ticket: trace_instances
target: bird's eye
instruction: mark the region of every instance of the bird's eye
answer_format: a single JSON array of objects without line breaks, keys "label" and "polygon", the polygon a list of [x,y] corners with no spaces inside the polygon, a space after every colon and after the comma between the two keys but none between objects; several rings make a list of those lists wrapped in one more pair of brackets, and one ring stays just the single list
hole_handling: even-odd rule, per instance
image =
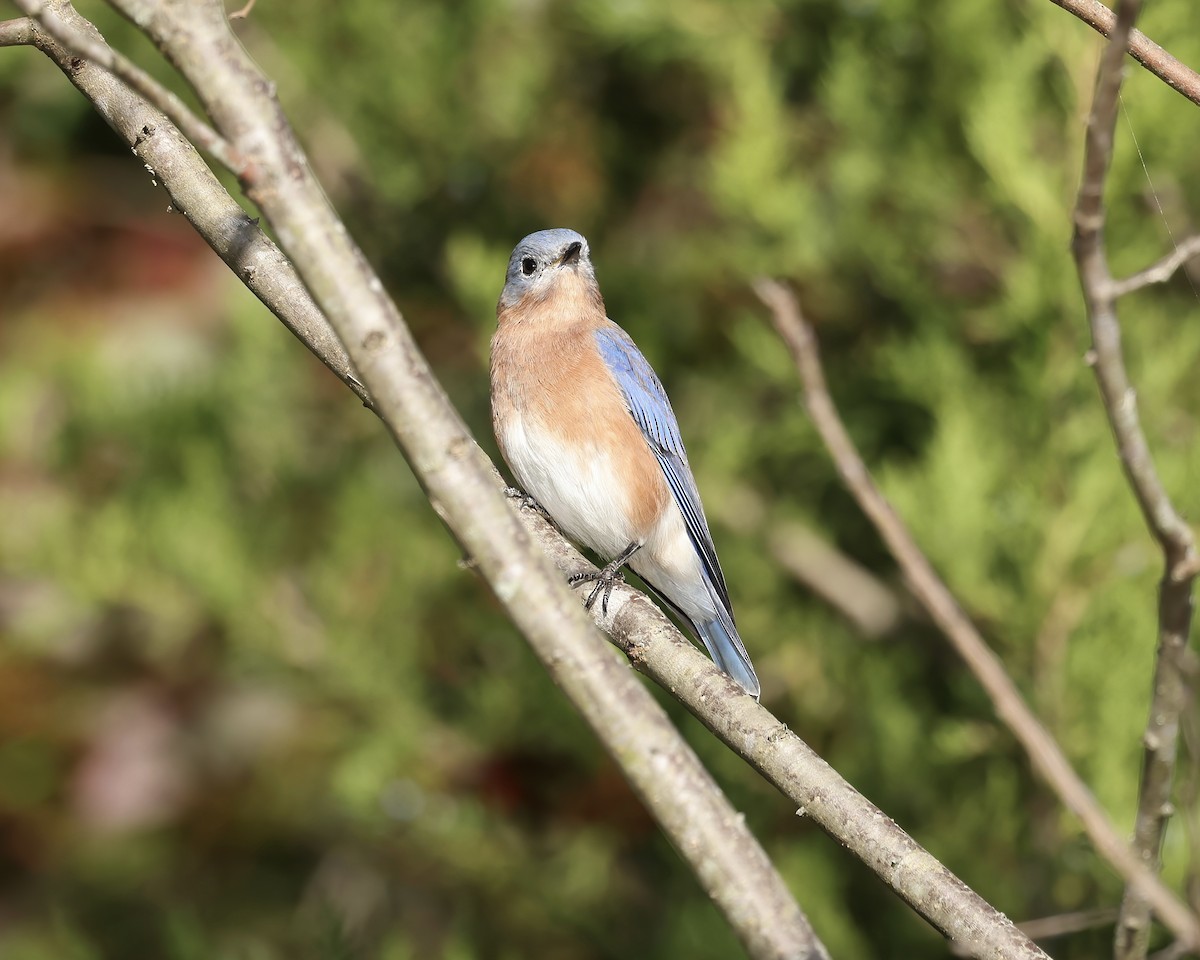
[{"label": "bird's eye", "polygon": [[522,273],[526,276],[530,276],[535,272],[537,265],[536,261],[530,257],[526,257],[522,259],[521,264]]}]

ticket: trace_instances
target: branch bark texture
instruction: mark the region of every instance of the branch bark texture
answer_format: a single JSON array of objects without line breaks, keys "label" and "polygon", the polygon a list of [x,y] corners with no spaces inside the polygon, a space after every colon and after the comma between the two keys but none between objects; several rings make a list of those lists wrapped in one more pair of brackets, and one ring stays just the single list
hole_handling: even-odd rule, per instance
[{"label": "branch bark texture", "polygon": [[[1145,68],[1195,104],[1200,105],[1200,75],[1141,32],[1133,29],[1126,34],[1129,54]],[[1117,22],[1117,15],[1110,9],[1098,0],[1050,0],[1106,37],[1111,37]]]},{"label": "branch bark texture", "polygon": [[963,611],[875,483],[840,418],[827,387],[812,328],[803,317],[795,297],[778,282],[760,281],[757,288],[760,298],[770,308],[775,325],[791,351],[801,377],[805,407],[831,455],[843,482],[876,528],[903,571],[910,588],[983,686],[998,716],[1013,733],[1037,771],[1065,805],[1079,819],[1095,847],[1139,895],[1147,900],[1177,937],[1192,944],[1200,944],[1200,925],[1194,915],[1161,881],[1119,835],[1106,814],[1053,739],[1032,712],[997,657]]},{"label": "branch bark texture", "polygon": [[[420,354],[399,313],[321,193],[269,83],[230,32],[222,6],[214,0],[114,3],[155,41],[194,87],[221,137],[247,162],[241,177],[248,193],[274,226],[297,271],[292,274],[285,261],[223,192],[175,127],[109,73],[61,44],[38,23],[30,25],[31,41],[51,57],[146,161],[157,160],[156,173],[171,190],[177,178],[183,186],[177,202],[233,263],[258,277],[258,296],[289,296],[293,331],[322,341],[314,352],[332,358],[339,341],[347,347],[342,379],[361,382],[449,527],[468,552],[555,679],[596,732],[753,958],[827,958],[827,953],[761,847],[649,692],[611,652],[567,587],[530,538],[496,486],[491,465],[470,436]],[[36,18],[46,6],[71,29],[100,42],[99,34],[64,0],[18,0],[18,6]]]},{"label": "branch bark texture", "polygon": [[1200,235],[1192,235],[1179,243],[1171,253],[1150,266],[1122,280],[1114,281],[1111,293],[1114,299],[1119,298],[1151,284],[1167,282],[1176,271],[1190,260],[1200,255]]},{"label": "branch bark texture", "polygon": [[[1125,366],[1115,300],[1125,290],[1111,278],[1104,238],[1105,217],[1104,188],[1111,160],[1124,56],[1140,6],[1139,0],[1122,0],[1097,72],[1095,92],[1086,134],[1083,174],[1074,213],[1074,250],[1092,341],[1089,357],[1126,477],[1150,531],[1161,547],[1165,569],[1159,585],[1157,653],[1148,723],[1143,737],[1144,754],[1134,836],[1134,850],[1148,869],[1159,870],[1162,840],[1172,808],[1171,797],[1181,714],[1189,699],[1185,660],[1193,610],[1193,585],[1197,570],[1197,551],[1193,531],[1177,512],[1158,475],[1140,420],[1135,393]],[[1165,921],[1158,904],[1151,901],[1145,889],[1131,883],[1126,889],[1116,929],[1114,955],[1119,960],[1143,960],[1149,945],[1151,908]],[[1154,272],[1155,266],[1131,279]]]}]

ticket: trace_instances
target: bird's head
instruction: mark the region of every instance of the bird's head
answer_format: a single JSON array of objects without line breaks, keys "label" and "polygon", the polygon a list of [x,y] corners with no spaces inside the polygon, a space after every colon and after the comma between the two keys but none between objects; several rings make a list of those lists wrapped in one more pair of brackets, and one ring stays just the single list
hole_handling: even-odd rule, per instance
[{"label": "bird's head", "polygon": [[559,228],[540,231],[526,236],[515,246],[509,261],[505,284],[499,300],[499,311],[513,308],[521,304],[540,303],[552,297],[584,293],[598,295],[588,242],[582,235],[572,230]]}]

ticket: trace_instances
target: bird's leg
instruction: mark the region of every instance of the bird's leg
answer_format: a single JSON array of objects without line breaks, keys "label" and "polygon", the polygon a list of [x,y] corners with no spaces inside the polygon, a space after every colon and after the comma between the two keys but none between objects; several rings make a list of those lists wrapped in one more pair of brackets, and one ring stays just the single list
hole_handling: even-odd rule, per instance
[{"label": "bird's leg", "polygon": [[552,522],[552,519],[547,512],[533,496],[514,486],[506,486],[504,492],[505,496],[511,499],[519,501],[519,506],[535,510],[546,520]]},{"label": "bird's leg", "polygon": [[616,582],[624,579],[620,570],[642,546],[641,542],[636,541],[631,543],[615,558],[597,573],[583,573],[572,575],[567,581],[573,586],[586,582],[596,581],[596,585],[592,590],[585,602],[585,609],[590,610],[599,596],[603,593],[602,610],[606,614],[610,596]]}]

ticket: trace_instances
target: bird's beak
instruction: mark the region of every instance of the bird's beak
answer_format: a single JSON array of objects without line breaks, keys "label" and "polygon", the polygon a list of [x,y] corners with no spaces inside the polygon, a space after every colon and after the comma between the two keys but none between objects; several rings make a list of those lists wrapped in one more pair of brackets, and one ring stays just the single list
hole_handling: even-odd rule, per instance
[{"label": "bird's beak", "polygon": [[566,249],[558,262],[559,266],[564,266],[579,259],[582,249],[582,244],[577,241],[571,243]]}]

